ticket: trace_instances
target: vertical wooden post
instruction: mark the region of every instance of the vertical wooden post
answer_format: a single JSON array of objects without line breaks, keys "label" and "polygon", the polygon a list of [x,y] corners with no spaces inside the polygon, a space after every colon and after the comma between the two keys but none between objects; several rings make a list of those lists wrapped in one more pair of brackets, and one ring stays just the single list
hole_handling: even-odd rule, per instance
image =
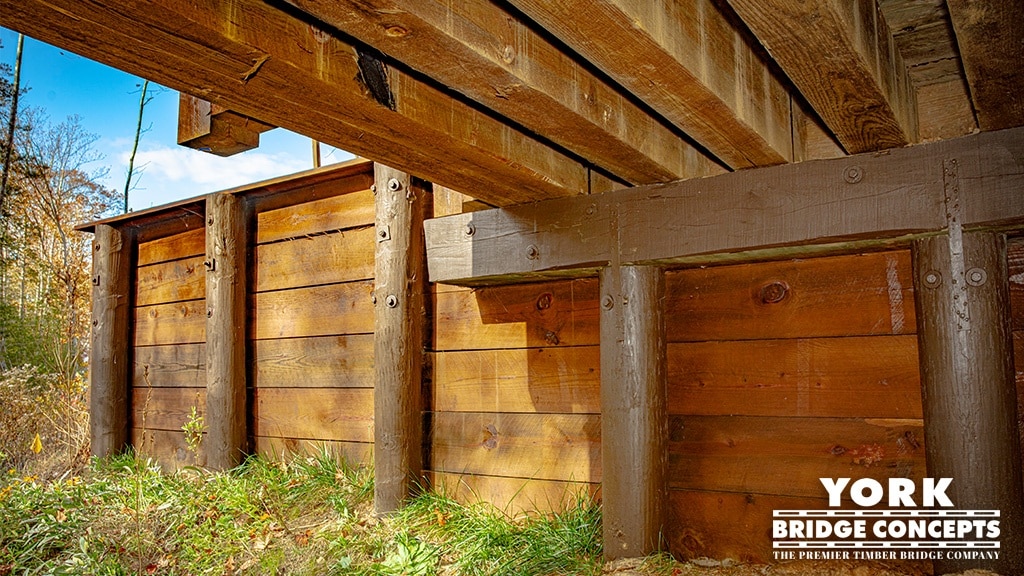
[{"label": "vertical wooden post", "polygon": [[934,562],[936,574],[983,568],[1006,574],[1017,574],[1024,565],[1024,501],[1011,336],[1006,244],[1003,235],[985,232],[963,233],[953,225],[949,234],[915,241],[913,255],[928,476],[953,478],[947,494],[957,509],[1001,510],[1000,560],[943,560]]},{"label": "vertical wooden post", "polygon": [[92,338],[90,357],[90,430],[92,455],[104,457],[118,453],[128,445],[128,398],[130,351],[130,333],[132,254],[134,240],[132,231],[119,229],[100,223],[95,227],[93,247]]},{"label": "vertical wooden post", "polygon": [[602,438],[602,488],[604,552],[606,559],[644,556],[658,549],[664,524],[667,459],[666,373],[666,350],[663,311],[664,277],[661,269],[648,266],[611,266],[603,269],[600,276],[601,312],[600,326]]},{"label": "vertical wooden post", "polygon": [[375,378],[374,413],[375,511],[379,514],[395,511],[410,495],[422,478],[423,459],[422,378],[425,330],[425,301],[426,279],[425,243],[422,223],[433,200],[427,191],[413,186],[409,175],[375,163],[376,250],[375,255],[375,326],[374,349]]},{"label": "vertical wooden post", "polygon": [[247,450],[246,378],[247,262],[249,215],[245,200],[231,194],[218,194],[207,196],[206,209],[206,303],[207,309],[206,348],[207,389],[205,422],[207,434],[203,442],[206,465],[212,469],[228,469],[239,464]]}]

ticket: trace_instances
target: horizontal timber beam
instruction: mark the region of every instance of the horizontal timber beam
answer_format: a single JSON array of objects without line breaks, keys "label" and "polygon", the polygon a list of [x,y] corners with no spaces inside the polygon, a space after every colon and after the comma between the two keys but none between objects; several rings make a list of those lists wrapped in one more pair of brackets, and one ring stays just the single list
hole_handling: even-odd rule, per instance
[{"label": "horizontal timber beam", "polygon": [[178,144],[220,156],[229,156],[259,147],[260,133],[273,129],[273,126],[237,113],[199,98],[181,92],[179,97],[178,132],[177,138]]},{"label": "horizontal timber beam", "polygon": [[597,269],[618,261],[622,264],[696,265],[727,261],[779,258],[803,254],[862,250],[889,245],[906,245],[913,238],[936,234],[948,228],[943,162],[954,162],[959,173],[959,222],[964,229],[995,227],[1024,229],[1024,127],[883,152],[736,172],[708,178],[640,187],[575,198],[566,198],[432,219],[425,222],[430,281],[469,285],[509,283],[551,277],[593,275]]},{"label": "horizontal timber beam", "polygon": [[455,3],[437,0],[386,0],[322,2],[314,0],[287,0],[306,13],[353,36],[490,109],[576,153],[627,182],[641,184],[705,176],[725,171],[709,158],[570,57],[512,13],[488,0],[465,0]]},{"label": "horizontal timber beam", "polygon": [[204,99],[250,117],[288,129],[473,195],[497,206],[589,192],[589,167],[454,97],[386,64],[326,31],[261,0],[160,0],[152,2],[112,2],[100,0],[0,0],[0,24],[70,51]]}]

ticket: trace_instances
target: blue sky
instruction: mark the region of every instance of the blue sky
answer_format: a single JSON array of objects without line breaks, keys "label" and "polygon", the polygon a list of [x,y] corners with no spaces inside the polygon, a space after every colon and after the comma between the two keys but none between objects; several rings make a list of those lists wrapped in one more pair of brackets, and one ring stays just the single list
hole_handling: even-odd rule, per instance
[{"label": "blue sky", "polygon": [[[311,140],[280,128],[262,134],[259,148],[226,159],[176,145],[178,92],[157,86],[156,96],[145,108],[143,130],[135,165],[142,166],[142,174],[137,173],[129,198],[130,208],[137,210],[239,185],[312,168]],[[108,169],[102,181],[107,187],[123,191],[137,116],[142,79],[26,37],[23,57],[21,82],[30,89],[19,105],[42,108],[54,124],[73,114],[78,114],[85,130],[99,136],[94,148],[103,158],[89,170]],[[0,61],[14,66],[17,41],[17,33],[0,27]],[[353,155],[324,145],[321,156],[324,164],[349,160]],[[6,119],[9,111],[3,110],[0,118]]]}]

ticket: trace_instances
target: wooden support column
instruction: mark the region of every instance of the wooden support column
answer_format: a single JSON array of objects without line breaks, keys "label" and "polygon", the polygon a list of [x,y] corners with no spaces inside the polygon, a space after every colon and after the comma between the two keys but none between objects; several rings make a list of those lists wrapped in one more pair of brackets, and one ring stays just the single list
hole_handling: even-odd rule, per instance
[{"label": "wooden support column", "polygon": [[1006,245],[1003,235],[986,232],[962,233],[954,220],[949,234],[914,241],[913,255],[928,476],[953,478],[946,493],[957,509],[978,510],[1001,510],[999,560],[944,560],[935,562],[936,575],[981,567],[1003,574],[1020,574],[1024,561],[1024,499],[1018,431],[1011,331]]},{"label": "wooden support column", "polygon": [[422,373],[424,351],[426,270],[424,238],[422,223],[433,201],[427,191],[412,185],[410,175],[375,163],[375,205],[376,215],[374,364],[375,368],[374,419],[375,511],[379,514],[397,510],[421,481],[423,464]]},{"label": "wooden support column", "polygon": [[128,445],[128,395],[130,354],[131,287],[133,234],[130,230],[122,230],[109,225],[100,224],[95,227],[93,246],[92,336],[90,358],[90,420],[91,452],[93,456],[105,457],[118,453]]},{"label": "wooden support column", "polygon": [[664,289],[663,270],[652,266],[613,266],[602,269],[600,277],[601,311],[600,327],[602,438],[602,487],[604,552],[606,559],[644,556],[658,549],[664,524],[667,461],[666,370],[666,348],[662,304]]},{"label": "wooden support column", "polygon": [[203,442],[207,467],[217,470],[227,469],[238,465],[247,451],[246,381],[247,257],[249,214],[244,199],[230,194],[212,194],[207,198],[206,265],[206,304],[207,308],[206,349],[207,390],[205,423],[207,434]]}]

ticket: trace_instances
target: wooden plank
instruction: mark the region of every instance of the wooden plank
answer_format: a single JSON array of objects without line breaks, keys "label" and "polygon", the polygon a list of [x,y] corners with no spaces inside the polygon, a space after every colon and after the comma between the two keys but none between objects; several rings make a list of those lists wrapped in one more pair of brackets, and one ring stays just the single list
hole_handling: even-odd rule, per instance
[{"label": "wooden plank", "polygon": [[207,467],[223,470],[232,468],[241,463],[247,450],[248,416],[246,410],[249,273],[248,266],[252,212],[243,197],[222,193],[209,195],[207,203],[206,287],[206,337],[207,411],[205,452]]},{"label": "wooden plank", "polygon": [[256,246],[255,277],[255,288],[257,292],[369,279],[374,277],[374,231],[372,227],[364,227],[341,232],[302,237],[291,240]]},{"label": "wooden plank", "polygon": [[135,347],[156,345],[202,343],[206,340],[206,309],[204,300],[190,301],[141,307],[135,308],[134,333],[134,343]]},{"label": "wooden plank", "polygon": [[666,308],[669,342],[850,336],[914,333],[915,323],[910,256],[908,250],[858,255],[692,269],[667,273]]},{"label": "wooden plank", "polygon": [[373,441],[373,390],[358,388],[336,388],[326,389],[304,388],[258,388],[255,392],[254,436],[307,439],[314,440],[337,440],[369,443]]},{"label": "wooden plank", "polygon": [[995,130],[1024,125],[1024,97],[1019,88],[1024,82],[1024,73],[1020,64],[1024,59],[1024,31],[1020,25],[1024,20],[1024,5],[1016,1],[979,3],[962,0],[951,0],[947,2],[963,66],[970,90],[979,125],[982,130]]},{"label": "wooden plank", "polygon": [[554,142],[630,183],[649,183],[704,176],[723,171],[714,162],[586,68],[514,14],[493,3],[477,0],[455,4],[437,1],[379,0],[370,3],[348,2],[323,3],[306,0],[291,0],[292,4],[315,17],[351,35],[537,134],[544,134]]},{"label": "wooden plank", "polygon": [[600,485],[596,483],[574,482],[473,475],[464,475],[429,471],[427,476],[432,489],[457,501],[469,505],[486,502],[510,517],[516,518],[534,516],[540,514],[565,511],[581,500],[586,501],[600,497]]},{"label": "wooden plank", "polygon": [[260,244],[286,239],[303,237],[325,232],[367,226],[374,222],[374,202],[372,193],[367,189],[342,193],[310,201],[261,212],[257,216],[256,242]]},{"label": "wooden plank", "polygon": [[668,348],[668,410],[670,414],[693,415],[781,416],[887,418],[922,418],[917,342],[915,335],[723,342],[672,343]]},{"label": "wooden plank", "polygon": [[917,87],[917,97],[919,113],[919,133],[922,141],[953,138],[969,134],[978,129],[977,122],[966,83],[962,78],[956,77],[948,81],[932,83]]},{"label": "wooden plank", "polygon": [[1007,245],[1008,280],[1009,285],[1012,329],[1016,331],[1024,330],[1024,237],[1008,238]]},{"label": "wooden plank", "polygon": [[433,199],[429,190],[413,185],[411,175],[376,163],[375,225],[374,310],[374,474],[374,509],[377,514],[396,511],[422,486],[423,446],[422,390],[424,373],[423,361],[427,335],[427,289],[422,223],[432,209]]},{"label": "wooden plank", "polygon": [[595,345],[599,343],[598,284],[595,278],[567,281],[442,292],[436,295],[435,310],[435,350],[472,350],[509,348]]},{"label": "wooden plank", "polygon": [[205,255],[205,228],[194,229],[149,241],[139,243],[137,264],[140,268],[147,265]]},{"label": "wooden plank", "polygon": [[[590,275],[616,258],[621,264],[698,265],[727,262],[789,258],[807,254],[846,253],[909,243],[911,235],[929,235],[946,228],[942,160],[958,159],[962,221],[967,230],[997,225],[1019,230],[1024,227],[1024,177],[1016,160],[1024,155],[1024,129],[1012,129],[894,150],[881,155],[864,155],[779,166],[657,186],[646,186],[569,199],[558,199],[510,209],[498,209],[429,220],[425,223],[430,281],[477,285]],[[535,247],[533,259],[528,257],[530,245]]]},{"label": "wooden plank", "polygon": [[366,281],[345,283],[255,294],[255,317],[253,322],[255,338],[262,339],[351,334],[369,334],[373,332],[373,316],[371,298],[373,283]]},{"label": "wooden plank", "polygon": [[354,335],[350,336],[329,336],[309,338],[294,338],[274,340],[258,340],[254,342],[254,385],[259,388],[290,387],[332,388],[336,387],[373,388],[374,378],[373,338],[369,335]]},{"label": "wooden plank", "polygon": [[909,478],[918,480],[926,475],[923,426],[920,420],[690,416],[670,416],[669,485],[671,489],[712,490],[731,492],[826,498],[827,494],[818,478]]},{"label": "wooden plank", "polygon": [[143,306],[201,299],[205,297],[205,278],[204,257],[202,255],[188,258],[139,267],[136,271],[136,287],[135,306]]},{"label": "wooden plank", "polygon": [[664,508],[667,466],[665,455],[668,439],[666,423],[666,347],[663,302],[665,291],[664,272],[658,267],[613,266],[601,270],[600,281],[601,302],[600,339],[601,458],[603,463],[602,500],[604,556],[606,560],[647,556],[658,549],[665,522]]},{"label": "wooden plank", "polygon": [[206,387],[206,355],[205,344],[173,344],[175,345],[137,347],[133,349],[134,373],[131,385],[137,387]]},{"label": "wooden plank", "polygon": [[430,469],[436,472],[584,482],[601,482],[600,440],[600,417],[596,415],[577,415],[433,412],[429,414]]},{"label": "wooden plank", "polygon": [[172,431],[132,428],[130,432],[130,440],[136,451],[141,457],[154,459],[164,471],[171,472],[190,466],[205,466],[205,460],[202,450],[197,454],[190,451],[186,442],[184,433],[180,431]]},{"label": "wooden plank", "polygon": [[[259,0],[206,1],[198,3],[172,0],[156,5],[83,5],[76,0],[33,1],[5,2],[0,14],[0,25],[22,31],[36,38],[175,89],[199,96],[242,114],[310,136],[316,140],[389,163],[433,181],[462,190],[473,190],[473,196],[503,204],[582,193],[587,191],[587,167],[547,145],[411,75],[363,54],[364,73],[359,68],[357,49],[329,31]],[[329,100],[333,106],[316,105]]]},{"label": "wooden plank", "polygon": [[951,228],[950,235],[919,240],[914,243],[914,269],[925,424],[928,441],[928,476],[957,478],[947,495],[962,508],[1000,510],[1000,539],[1005,552],[995,561],[961,561],[950,559],[936,561],[936,572],[947,573],[982,567],[999,572],[1011,571],[1024,564],[1024,497],[1013,356],[1005,237],[991,232],[962,233],[958,227]]},{"label": "wooden plank", "polygon": [[291,438],[284,438],[257,436],[255,440],[256,452],[277,461],[288,461],[296,457],[319,456],[326,453],[338,461],[351,466],[360,466],[372,464],[373,443],[324,440],[314,440]]},{"label": "wooden plank", "polygon": [[259,148],[259,133],[272,129],[272,126],[212,104],[209,102],[184,93],[179,93],[179,102],[177,144],[224,157]]},{"label": "wooden plank", "polygon": [[128,419],[127,392],[130,376],[130,352],[129,348],[131,308],[132,256],[135,240],[131,231],[117,229],[109,225],[96,225],[92,247],[93,260],[92,319],[90,358],[90,425],[91,455],[105,457],[121,452],[128,444]]},{"label": "wooden plank", "polygon": [[896,47],[885,19],[875,0],[858,0],[854,2],[836,2],[825,0],[797,3],[784,0],[757,1],[747,0],[728,0],[731,5],[835,135],[849,153],[859,153],[902,146],[917,140],[917,116],[915,94],[900,53]]},{"label": "wooden plank", "polygon": [[432,354],[432,409],[439,411],[466,412],[501,412],[600,414],[600,351],[598,346],[582,346],[578,347],[440,352]]},{"label": "wooden plank", "polygon": [[736,168],[777,164],[792,159],[788,92],[753,50],[740,30],[709,0],[698,0],[685,6],[666,0],[639,2],[624,0],[513,0],[512,4],[730,166]]},{"label": "wooden plank", "polygon": [[[179,388],[175,387],[149,388],[131,387],[130,393],[132,412],[132,427],[144,430],[182,431],[183,425],[188,422],[191,415],[191,408],[194,406],[198,415],[206,421],[206,404],[207,396],[205,388]],[[208,434],[203,440],[209,439]]]}]

